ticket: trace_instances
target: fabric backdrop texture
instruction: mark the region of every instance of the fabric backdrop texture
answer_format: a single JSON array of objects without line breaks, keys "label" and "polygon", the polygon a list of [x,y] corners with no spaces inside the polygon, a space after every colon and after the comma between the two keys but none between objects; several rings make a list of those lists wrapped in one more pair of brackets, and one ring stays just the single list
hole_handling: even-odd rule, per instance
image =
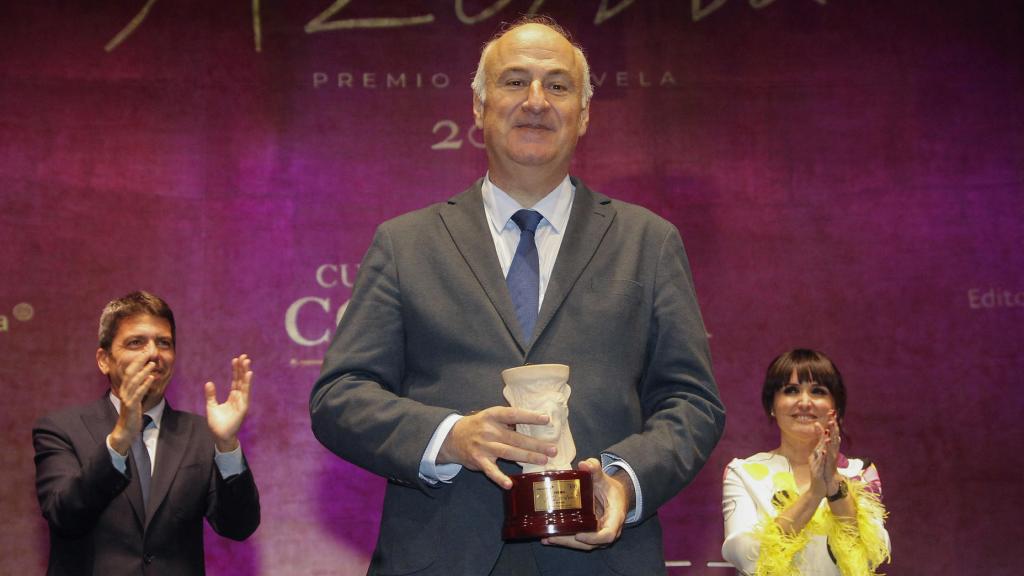
[{"label": "fabric backdrop texture", "polygon": [[1024,8],[1018,0],[693,0],[685,2],[586,0],[271,1],[127,0],[76,3],[37,0],[0,5],[0,470],[0,574],[39,574],[46,561],[48,537],[35,497],[30,429],[34,419],[56,408],[93,401],[107,385],[95,366],[97,319],[106,301],[141,287],[167,298],[178,320],[177,371],[167,396],[176,408],[203,413],[203,382],[230,383],[229,358],[243,352],[254,358],[253,405],[240,439],[262,495],[263,524],[247,542],[228,542],[207,530],[207,566],[213,575],[362,574],[376,539],[384,480],[339,460],[317,444],[310,431],[307,396],[374,229],[387,218],[445,199],[467,188],[487,168],[481,133],[473,127],[469,86],[481,46],[501,24],[531,10],[551,14],[586,47],[595,88],[590,128],[580,143],[571,171],[600,193],[646,206],[678,226],[687,249],[729,420],[724,438],[697,479],[660,511],[671,574],[729,574],[721,564],[721,478],[728,461],[776,446],[778,432],[759,407],[760,384],[770,358],[792,347],[817,347],[836,359],[850,389],[844,452],[873,459],[882,477],[893,545],[892,575],[1017,574],[1015,549],[1024,539],[1020,418],[1024,411]]}]

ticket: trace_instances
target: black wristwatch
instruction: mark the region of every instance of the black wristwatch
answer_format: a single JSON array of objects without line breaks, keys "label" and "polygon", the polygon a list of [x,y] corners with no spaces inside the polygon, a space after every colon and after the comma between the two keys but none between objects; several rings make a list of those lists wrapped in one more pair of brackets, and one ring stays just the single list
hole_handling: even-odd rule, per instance
[{"label": "black wristwatch", "polygon": [[847,496],[848,492],[847,485],[845,481],[840,481],[837,491],[833,494],[827,496],[827,500],[830,502],[834,502],[842,499]]}]

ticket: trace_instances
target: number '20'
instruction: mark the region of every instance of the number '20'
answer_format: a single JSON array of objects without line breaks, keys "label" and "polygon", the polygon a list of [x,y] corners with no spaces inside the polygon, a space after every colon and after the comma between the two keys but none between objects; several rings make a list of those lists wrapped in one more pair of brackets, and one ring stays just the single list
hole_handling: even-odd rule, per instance
[{"label": "number '20'", "polygon": [[[437,150],[456,150],[461,149],[464,140],[459,136],[460,132],[460,127],[455,121],[444,119],[434,124],[432,131],[433,134],[441,134],[443,139],[433,144],[430,149]],[[485,148],[485,144],[481,140],[480,131],[475,124],[466,132],[466,138],[472,146],[481,149]]]}]

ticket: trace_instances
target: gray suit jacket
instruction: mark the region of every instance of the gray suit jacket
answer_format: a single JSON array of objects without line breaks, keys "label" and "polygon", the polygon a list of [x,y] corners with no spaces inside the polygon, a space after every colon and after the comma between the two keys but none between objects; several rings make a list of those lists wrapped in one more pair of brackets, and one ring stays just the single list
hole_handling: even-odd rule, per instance
[{"label": "gray suit jacket", "polygon": [[[311,396],[312,429],[319,440],[336,455],[388,479],[381,529],[371,571],[381,574],[488,574],[501,550],[502,491],[482,474],[463,469],[451,484],[431,488],[418,478],[419,461],[434,430],[446,416],[504,404],[500,370],[528,363],[566,363],[572,368],[569,423],[577,446],[577,460],[608,452],[625,460],[638,474],[643,498],[643,519],[624,530],[619,542],[591,554],[537,545],[533,553],[544,573],[664,574],[661,534],[655,511],[696,476],[724,429],[724,409],[714,384],[707,341],[681,239],[675,227],[644,208],[608,199],[573,179],[576,191],[571,214],[538,319],[535,340],[529,343],[520,336],[515,313],[487,225],[478,181],[473,187],[448,201],[385,222],[379,228],[361,266],[351,300],[336,333]],[[502,462],[505,471],[515,474],[517,465]]]},{"label": "gray suit jacket", "polygon": [[133,458],[129,454],[127,478],[114,467],[105,441],[118,416],[106,393],[100,400],[88,405],[66,409],[39,419],[32,430],[35,453],[37,494],[43,514],[49,524],[51,542],[48,571],[50,575],[104,575],[137,574],[198,575],[204,573],[203,520],[205,516],[218,534],[241,541],[255,531],[260,521],[260,505],[256,486],[249,470],[225,480],[221,477],[214,461],[214,444],[205,418],[166,406],[162,417],[148,511],[144,507]]}]

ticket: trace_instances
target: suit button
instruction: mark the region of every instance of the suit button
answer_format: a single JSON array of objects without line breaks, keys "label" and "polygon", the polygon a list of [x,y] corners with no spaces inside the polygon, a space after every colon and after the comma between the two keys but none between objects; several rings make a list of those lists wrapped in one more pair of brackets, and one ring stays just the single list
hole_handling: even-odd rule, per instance
[{"label": "suit button", "polygon": [[150,564],[155,560],[154,556],[150,554],[146,554],[143,559],[145,564]]}]

